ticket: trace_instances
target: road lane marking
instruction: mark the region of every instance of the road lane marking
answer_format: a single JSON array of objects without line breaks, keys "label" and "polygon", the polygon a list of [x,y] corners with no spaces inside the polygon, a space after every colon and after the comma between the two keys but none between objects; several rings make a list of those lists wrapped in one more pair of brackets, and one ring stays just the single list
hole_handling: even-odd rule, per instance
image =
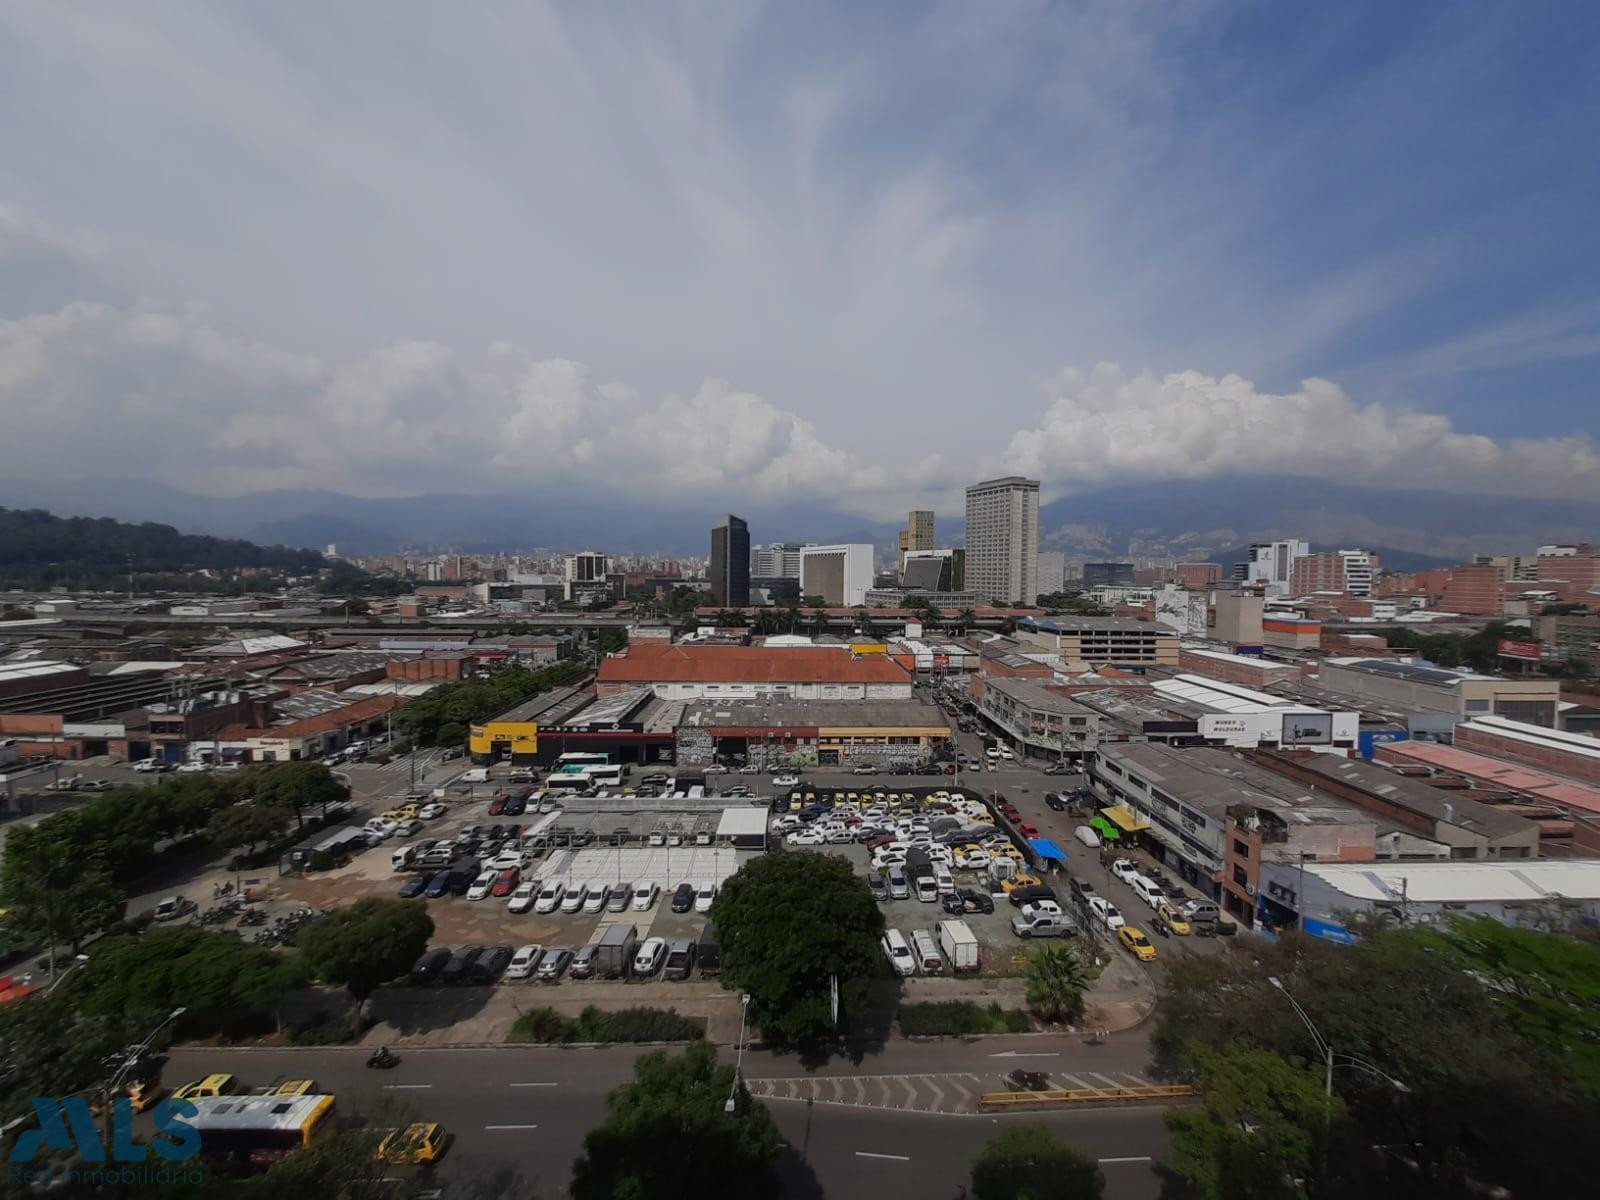
[{"label": "road lane marking", "polygon": [[1104,1165],[1113,1164],[1145,1163],[1153,1161],[1151,1156],[1128,1156],[1124,1157],[1115,1157],[1101,1158],[1097,1160],[1098,1164]]},{"label": "road lane marking", "polygon": [[861,1157],[907,1162],[911,1160],[908,1156],[871,1152],[859,1152],[855,1152],[856,1156]]},{"label": "road lane marking", "polygon": [[487,1131],[533,1130],[539,1127],[535,1124],[489,1124],[482,1127]]},{"label": "road lane marking", "polygon": [[418,1090],[429,1089],[434,1085],[427,1083],[410,1083],[406,1084],[391,1084],[383,1085],[386,1090]]},{"label": "road lane marking", "polygon": [[513,1088],[525,1088],[556,1087],[560,1085],[556,1082],[528,1082],[524,1083],[511,1083],[509,1086]]}]

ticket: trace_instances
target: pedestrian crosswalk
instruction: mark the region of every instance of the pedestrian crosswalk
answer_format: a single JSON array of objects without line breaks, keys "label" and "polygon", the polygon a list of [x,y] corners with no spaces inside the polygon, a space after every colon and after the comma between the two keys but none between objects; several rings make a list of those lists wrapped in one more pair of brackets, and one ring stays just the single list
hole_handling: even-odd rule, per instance
[{"label": "pedestrian crosswalk", "polygon": [[[409,774],[412,768],[410,756],[402,755],[375,768],[379,773]],[[415,757],[415,769],[419,777],[436,762],[440,752],[437,748],[416,752]]]},{"label": "pedestrian crosswalk", "polygon": [[[765,1100],[790,1101],[953,1115],[978,1114],[980,1097],[986,1092],[1011,1090],[1005,1072],[989,1072],[838,1076],[813,1075],[746,1079],[745,1083],[752,1095]],[[1151,1081],[1135,1073],[1068,1072],[1060,1071],[1048,1073],[1049,1088],[1074,1089],[1150,1086]]]}]

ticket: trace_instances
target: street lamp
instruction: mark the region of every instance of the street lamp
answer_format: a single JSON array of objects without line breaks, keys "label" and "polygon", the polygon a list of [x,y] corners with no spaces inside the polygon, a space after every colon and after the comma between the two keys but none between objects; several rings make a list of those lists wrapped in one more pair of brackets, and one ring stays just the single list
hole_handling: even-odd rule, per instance
[{"label": "street lamp", "polygon": [[751,997],[749,993],[742,993],[741,998],[741,1025],[736,1046],[736,1063],[735,1076],[727,1099],[724,1106],[725,1113],[731,1114],[735,1111],[736,1103],[735,1098],[741,1079],[742,1063],[748,1007]]},{"label": "street lamp", "polygon": [[1278,977],[1269,977],[1268,982],[1287,999],[1310,1033],[1319,1056],[1325,1062],[1325,1125],[1331,1118],[1331,1101],[1333,1093],[1333,1072],[1337,1060],[1342,1060],[1341,1065],[1352,1066],[1365,1071],[1387,1083],[1399,1092],[1407,1093],[1411,1090],[1405,1083],[1391,1076],[1371,1063],[1352,1055],[1336,1054],[1330,1043],[1321,1034],[1305,1011],[1289,992]]},{"label": "street lamp", "polygon": [[[43,992],[43,996],[49,996],[72,972],[85,964],[89,961],[89,956],[83,953],[75,954],[73,963],[60,973]],[[52,972],[54,969],[54,959],[52,955]]]},{"label": "street lamp", "polygon": [[185,1007],[177,1007],[139,1043],[124,1053],[122,1062],[104,1086],[103,1095],[106,1126],[106,1145],[112,1144],[113,1098],[131,1070],[140,1060],[155,1038],[166,1026],[180,1017],[187,1011]]}]

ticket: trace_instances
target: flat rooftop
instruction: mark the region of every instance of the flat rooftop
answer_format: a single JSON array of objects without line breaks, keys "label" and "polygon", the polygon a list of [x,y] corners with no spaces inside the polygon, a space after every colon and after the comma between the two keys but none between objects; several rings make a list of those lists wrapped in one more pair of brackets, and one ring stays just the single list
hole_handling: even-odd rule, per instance
[{"label": "flat rooftop", "polygon": [[805,700],[786,698],[745,700],[700,700],[683,702],[678,725],[693,727],[824,728],[919,728],[942,735],[949,731],[949,722],[941,711],[919,700]]},{"label": "flat rooftop", "polygon": [[1600,759],[1600,739],[1589,736],[1546,728],[1495,716],[1472,717],[1466,724],[1466,728],[1480,730],[1489,734],[1584,757]]},{"label": "flat rooftop", "polygon": [[1004,678],[987,678],[984,682],[985,689],[994,691],[1032,710],[1057,713],[1065,715],[1092,716],[1095,712],[1039,684],[1024,679]]},{"label": "flat rooftop", "polygon": [[548,713],[565,710],[570,707],[575,699],[582,698],[586,700],[589,694],[586,688],[579,686],[570,686],[558,688],[531,698],[478,724],[487,724],[493,722],[532,722]]},{"label": "flat rooftop", "polygon": [[1142,621],[1130,618],[1108,617],[1080,617],[1058,616],[1049,618],[1025,619],[1019,624],[1047,632],[1067,634],[1098,633],[1116,633],[1139,634],[1177,638],[1176,632],[1154,622]]},{"label": "flat rooftop", "polygon": [[1460,794],[1441,790],[1422,781],[1365,761],[1324,754],[1294,754],[1293,762],[1329,780],[1335,780],[1445,825],[1455,826],[1490,838],[1507,837],[1525,833],[1535,824],[1530,820]]},{"label": "flat rooftop", "polygon": [[1110,743],[1099,746],[1100,759],[1135,769],[1142,778],[1216,820],[1223,821],[1230,805],[1251,804],[1276,812],[1290,825],[1330,825],[1371,824],[1384,833],[1400,828],[1338,797],[1280,776],[1227,751],[1215,748],[1176,749],[1153,743]]},{"label": "flat rooftop", "polygon": [[1430,667],[1384,659],[1330,658],[1325,660],[1326,665],[1367,674],[1393,678],[1416,684],[1449,688],[1457,687],[1462,681],[1494,681],[1495,676]]},{"label": "flat rooftop", "polygon": [[1284,697],[1197,675],[1181,674],[1169,680],[1159,680],[1153,684],[1154,692],[1165,700],[1193,705],[1209,712],[1238,713],[1254,713],[1269,711],[1288,713],[1322,711]]},{"label": "flat rooftop", "polygon": [[1413,861],[1391,864],[1367,864],[1305,863],[1304,871],[1354,899],[1371,902],[1471,903],[1475,902],[1534,903],[1553,898],[1600,900],[1600,859],[1521,860],[1516,863],[1488,861]]}]

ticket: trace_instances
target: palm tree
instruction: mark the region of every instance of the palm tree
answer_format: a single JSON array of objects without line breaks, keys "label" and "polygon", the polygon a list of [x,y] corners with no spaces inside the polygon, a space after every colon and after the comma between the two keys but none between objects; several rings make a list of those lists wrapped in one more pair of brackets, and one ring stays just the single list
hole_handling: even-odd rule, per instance
[{"label": "palm tree", "polygon": [[827,626],[828,614],[824,607],[818,606],[812,610],[812,619],[815,632],[820,633],[824,632]]},{"label": "palm tree", "polygon": [[976,619],[976,613],[971,607],[961,609],[958,618],[959,624],[962,634],[968,631],[971,625],[975,623]]},{"label": "palm tree", "polygon": [[1039,946],[1030,953],[1026,970],[1027,989],[1026,994],[1029,1007],[1043,1019],[1054,1022],[1071,1020],[1081,1016],[1084,1008],[1084,997],[1090,982],[1078,954],[1070,947],[1059,941]]}]

